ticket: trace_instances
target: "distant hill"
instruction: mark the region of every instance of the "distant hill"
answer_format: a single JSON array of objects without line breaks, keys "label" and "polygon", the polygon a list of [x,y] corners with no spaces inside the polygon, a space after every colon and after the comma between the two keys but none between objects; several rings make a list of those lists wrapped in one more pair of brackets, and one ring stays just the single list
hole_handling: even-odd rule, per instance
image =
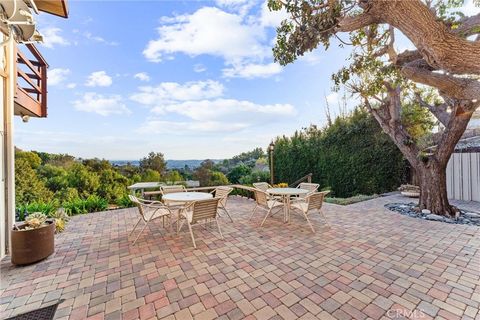
[{"label": "distant hill", "polygon": [[[180,169],[185,167],[185,165],[189,165],[187,166],[192,169],[199,167],[202,161],[205,161],[203,160],[167,160],[167,168],[170,169]],[[120,166],[125,165],[129,163],[135,166],[139,166],[139,160],[110,160],[111,163],[116,166]],[[216,159],[212,159],[213,162],[217,163],[223,160]]]}]

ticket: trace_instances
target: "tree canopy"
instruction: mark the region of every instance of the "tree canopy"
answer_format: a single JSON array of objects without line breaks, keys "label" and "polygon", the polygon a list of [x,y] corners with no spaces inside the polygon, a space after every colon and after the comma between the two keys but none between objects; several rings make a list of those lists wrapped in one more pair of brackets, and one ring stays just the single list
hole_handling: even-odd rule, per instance
[{"label": "tree canopy", "polygon": [[[421,190],[420,207],[429,209],[440,214],[454,214],[447,200],[445,168],[456,144],[464,132],[473,113],[480,104],[480,14],[469,16],[461,13],[459,8],[464,4],[464,0],[414,0],[402,1],[380,0],[269,0],[268,5],[271,10],[286,10],[290,17],[281,23],[277,31],[277,41],[273,51],[275,60],[283,65],[293,62],[300,56],[320,46],[328,48],[333,37],[337,39],[341,47],[351,47],[350,63],[331,76],[336,90],[342,85],[359,98],[415,169],[420,177]],[[440,130],[436,148],[426,150],[420,136],[432,125],[425,118],[413,117],[411,112],[421,108],[435,118]],[[415,49],[397,52],[395,45],[399,32],[411,42]]]}]

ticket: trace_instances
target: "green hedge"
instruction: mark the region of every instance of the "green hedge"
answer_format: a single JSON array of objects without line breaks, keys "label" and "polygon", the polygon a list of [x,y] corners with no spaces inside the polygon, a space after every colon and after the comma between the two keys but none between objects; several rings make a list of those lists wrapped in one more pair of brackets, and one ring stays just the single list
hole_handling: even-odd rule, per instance
[{"label": "green hedge", "polygon": [[275,180],[292,183],[301,177],[309,173],[313,173],[313,182],[320,183],[321,189],[330,188],[334,197],[349,197],[359,194],[371,195],[391,191],[398,187],[404,180],[406,171],[405,162],[401,153],[386,134],[384,134],[376,121],[366,110],[356,109],[349,115],[337,118],[330,126],[320,129],[314,126],[296,133],[290,137],[280,137],[276,139],[274,153],[274,166]]}]

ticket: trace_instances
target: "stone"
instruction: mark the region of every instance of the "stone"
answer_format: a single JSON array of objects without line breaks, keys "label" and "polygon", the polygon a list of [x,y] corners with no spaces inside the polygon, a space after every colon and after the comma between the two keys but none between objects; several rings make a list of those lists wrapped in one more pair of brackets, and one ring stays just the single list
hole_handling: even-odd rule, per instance
[{"label": "stone", "polygon": [[427,220],[438,221],[444,221],[444,217],[434,214],[429,214],[425,217]]},{"label": "stone", "polygon": [[431,212],[431,211],[427,209],[424,209],[420,211],[424,214],[430,214]]},{"label": "stone", "polygon": [[476,219],[480,219],[480,214],[471,212],[466,212],[465,215],[467,217],[473,219],[471,218]]}]

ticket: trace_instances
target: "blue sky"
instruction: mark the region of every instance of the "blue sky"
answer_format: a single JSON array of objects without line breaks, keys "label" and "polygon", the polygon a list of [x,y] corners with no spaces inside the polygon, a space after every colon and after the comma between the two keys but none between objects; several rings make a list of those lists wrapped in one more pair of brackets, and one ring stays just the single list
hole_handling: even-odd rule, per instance
[{"label": "blue sky", "polygon": [[274,136],[292,133],[309,124],[325,124],[325,97],[330,101],[332,113],[338,113],[338,95],[331,92],[330,75],[342,66],[349,51],[340,49],[334,44],[328,52],[320,48],[285,68],[274,64],[271,52],[275,37],[275,26],[283,19],[281,14],[269,12],[263,0],[217,0],[213,1],[69,1],[70,17],[66,19],[42,14],[37,18],[39,31],[44,35],[45,43],[39,46],[49,65],[48,119],[32,119],[27,123],[15,121],[15,143],[19,148],[58,153],[68,153],[78,157],[96,157],[110,159],[139,159],[151,151],[162,152],[167,159],[226,158],[259,146],[265,148]]}]

